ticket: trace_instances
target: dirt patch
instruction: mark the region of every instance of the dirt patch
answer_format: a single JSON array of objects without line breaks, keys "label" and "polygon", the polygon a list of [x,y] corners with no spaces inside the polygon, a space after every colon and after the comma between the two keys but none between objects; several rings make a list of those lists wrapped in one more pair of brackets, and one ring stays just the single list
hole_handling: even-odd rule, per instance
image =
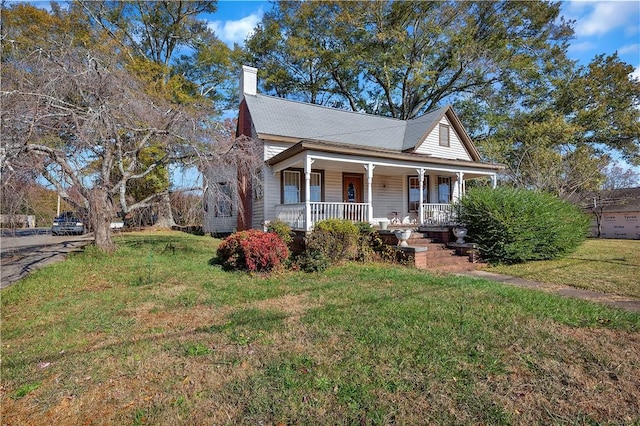
[{"label": "dirt patch", "polygon": [[507,352],[511,354],[507,362],[507,374],[499,376],[489,376],[484,382],[480,382],[477,391],[494,394],[507,411],[513,414],[515,424],[533,424],[561,422],[565,419],[589,419],[596,422],[629,424],[640,420],[640,334],[614,330],[573,328],[568,326],[536,323],[532,328],[532,333],[538,333],[542,330],[548,331],[550,337],[539,345],[520,346],[517,342]]},{"label": "dirt patch", "polygon": [[263,300],[247,304],[247,307],[252,307],[260,309],[275,309],[291,315],[300,315],[312,306],[307,301],[307,295],[303,294],[299,295],[286,295],[282,297]]}]

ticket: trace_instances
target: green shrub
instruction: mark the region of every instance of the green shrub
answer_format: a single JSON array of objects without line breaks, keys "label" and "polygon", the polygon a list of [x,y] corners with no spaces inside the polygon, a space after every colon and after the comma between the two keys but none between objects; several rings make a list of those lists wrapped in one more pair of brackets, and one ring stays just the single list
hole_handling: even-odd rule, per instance
[{"label": "green shrub", "polygon": [[217,250],[218,260],[226,270],[269,271],[277,268],[289,257],[289,251],[286,243],[275,233],[267,233],[257,230],[248,230],[234,233],[225,239],[220,245]]},{"label": "green shrub", "polygon": [[477,243],[481,255],[484,260],[494,264],[498,263],[513,264],[527,261],[559,258],[575,250],[586,237],[590,219],[575,206],[549,194],[519,189],[503,188],[478,188],[468,192],[459,202],[460,220],[468,228],[468,241]]},{"label": "green shrub", "polygon": [[355,224],[358,229],[357,248],[356,247],[357,253],[355,259],[359,261],[370,261],[376,259],[376,253],[375,249],[380,245],[381,241],[378,235],[374,231],[373,226],[367,222],[358,222]]},{"label": "green shrub", "polygon": [[296,257],[294,264],[299,270],[310,273],[315,272],[321,272],[325,270],[330,265],[330,261],[325,255],[322,251],[316,250],[306,250]]},{"label": "green shrub", "polygon": [[269,222],[267,226],[267,231],[277,234],[286,244],[293,242],[292,231],[289,225],[285,222],[278,219],[276,219]]},{"label": "green shrub", "polygon": [[373,227],[370,223],[366,222],[356,222],[355,225],[357,228],[360,235],[372,233],[373,231]]},{"label": "green shrub", "polygon": [[305,241],[306,250],[320,252],[333,263],[341,259],[351,259],[357,257],[357,246],[359,234],[359,230],[357,226],[349,220],[341,219],[327,219],[316,223],[314,229]]}]

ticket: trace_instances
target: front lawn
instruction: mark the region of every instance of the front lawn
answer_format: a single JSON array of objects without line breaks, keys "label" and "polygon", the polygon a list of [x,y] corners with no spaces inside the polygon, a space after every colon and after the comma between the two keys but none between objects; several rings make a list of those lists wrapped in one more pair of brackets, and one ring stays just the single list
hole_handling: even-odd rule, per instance
[{"label": "front lawn", "polygon": [[284,272],[269,277],[226,272],[210,263],[219,240],[176,233],[137,233],[118,237],[119,249],[111,257],[91,249],[43,269],[0,293],[2,306],[2,424],[353,424],[579,424],[602,423],[631,424],[640,422],[640,316],[599,305],[465,277],[443,277],[395,265],[347,263],[318,274]]},{"label": "front lawn", "polygon": [[549,283],[567,285],[602,292],[629,296],[640,298],[640,240],[589,239],[580,246],[576,252],[562,259],[547,261],[530,262],[522,264],[485,268],[489,271]]}]

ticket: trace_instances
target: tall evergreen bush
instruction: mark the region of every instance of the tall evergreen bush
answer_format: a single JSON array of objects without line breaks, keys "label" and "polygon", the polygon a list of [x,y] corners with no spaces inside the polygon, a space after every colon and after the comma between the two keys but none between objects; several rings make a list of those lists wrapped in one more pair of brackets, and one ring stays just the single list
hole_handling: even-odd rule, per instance
[{"label": "tall evergreen bush", "polygon": [[468,228],[468,240],[477,243],[482,258],[490,263],[501,263],[510,264],[536,260],[554,259],[567,255],[577,248],[586,238],[590,220],[577,207],[550,194],[510,188],[477,188],[468,192],[458,203],[460,221]]}]

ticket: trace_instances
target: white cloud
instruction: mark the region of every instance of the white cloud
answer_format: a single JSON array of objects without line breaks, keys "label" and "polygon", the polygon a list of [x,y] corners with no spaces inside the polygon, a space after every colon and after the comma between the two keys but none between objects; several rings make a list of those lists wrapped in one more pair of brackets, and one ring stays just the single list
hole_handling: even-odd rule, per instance
[{"label": "white cloud", "polygon": [[[625,35],[628,36],[632,36],[640,32],[640,25],[628,25],[625,29]],[[639,10],[638,15],[640,15],[640,11]]]},{"label": "white cloud", "polygon": [[[638,2],[634,1],[629,2],[617,1],[612,2],[605,2],[585,3],[592,6],[591,12],[577,19],[575,31],[577,37],[586,36],[596,36],[605,34],[617,28],[637,24],[638,11],[639,7]],[[572,8],[571,10],[575,12],[577,8]],[[580,11],[586,10],[581,6]],[[584,4],[579,5],[584,6]]]},{"label": "white cloud", "polygon": [[587,41],[583,41],[585,42],[574,43],[569,46],[569,51],[574,52],[583,52],[592,50],[596,48],[597,47],[594,43]]},{"label": "white cloud", "polygon": [[631,73],[631,77],[635,78],[636,79],[640,80],[640,65],[639,65],[637,66],[636,66],[635,70]]},{"label": "white cloud", "polygon": [[628,44],[619,48],[618,52],[620,55],[636,53],[640,51],[640,44],[636,43],[634,44]]},{"label": "white cloud", "polygon": [[209,28],[214,31],[219,38],[226,43],[231,45],[234,43],[242,44],[253,31],[262,18],[263,13],[261,8],[258,12],[237,20],[215,21],[209,23]]}]

